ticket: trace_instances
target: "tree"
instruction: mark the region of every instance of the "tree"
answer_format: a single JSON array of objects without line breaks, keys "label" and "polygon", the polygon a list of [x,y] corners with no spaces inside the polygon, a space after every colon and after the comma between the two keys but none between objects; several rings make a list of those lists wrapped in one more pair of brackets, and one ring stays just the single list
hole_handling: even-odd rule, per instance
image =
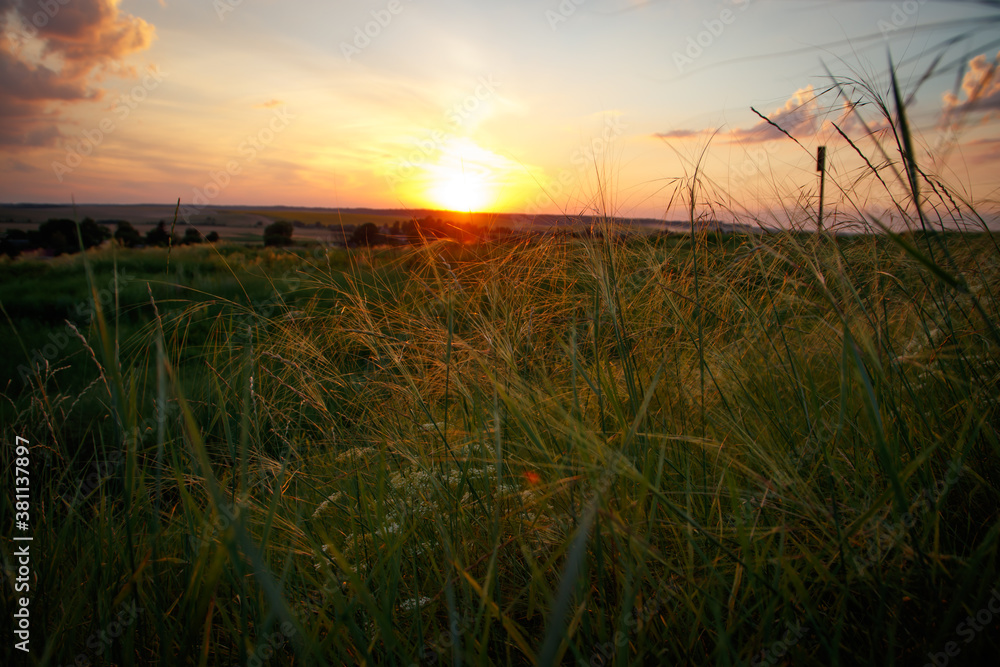
[{"label": "tree", "polygon": [[182,242],[184,244],[201,244],[204,240],[200,231],[194,227],[188,227],[185,232]]},{"label": "tree", "polygon": [[292,223],[284,220],[278,220],[267,226],[264,231],[264,246],[282,246],[293,245],[292,237],[294,230]]},{"label": "tree", "polygon": [[111,232],[105,227],[96,223],[92,218],[86,218],[79,226],[79,238],[76,222],[70,219],[50,219],[41,225],[38,230],[30,235],[31,240],[39,246],[56,254],[80,252],[80,236],[85,249],[99,245],[105,240],[111,237]]},{"label": "tree", "polygon": [[219,241],[220,237],[217,231],[213,230],[206,236],[206,241],[209,243],[215,243]]},{"label": "tree", "polygon": [[122,245],[129,248],[133,248],[142,243],[142,237],[132,224],[124,220],[118,222],[117,227],[114,233],[114,239]]},{"label": "tree", "polygon": [[20,229],[8,229],[5,233],[0,241],[0,253],[6,254],[10,257],[15,257],[23,251],[35,248],[28,233]]},{"label": "tree", "polygon": [[80,226],[80,234],[82,237],[84,249],[98,246],[108,239],[112,237],[111,231],[103,225],[99,224],[87,216],[82,222]]},{"label": "tree", "polygon": [[146,236],[146,245],[151,246],[167,246],[171,240],[171,235],[165,228],[165,223],[162,219],[154,229],[149,231]]},{"label": "tree", "polygon": [[354,232],[351,239],[354,244],[370,246],[381,242],[382,237],[377,226],[374,223],[368,222],[357,227]]},{"label": "tree", "polygon": [[49,219],[44,223],[31,235],[34,242],[37,246],[45,249],[57,255],[64,253],[71,253],[79,251],[79,244],[76,239],[76,223],[69,219]]}]

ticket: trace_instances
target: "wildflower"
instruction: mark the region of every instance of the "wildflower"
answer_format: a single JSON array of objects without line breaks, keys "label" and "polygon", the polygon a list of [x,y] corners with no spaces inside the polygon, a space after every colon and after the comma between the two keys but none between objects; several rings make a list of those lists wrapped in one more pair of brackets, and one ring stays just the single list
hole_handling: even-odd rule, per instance
[{"label": "wildflower", "polygon": [[399,606],[400,611],[407,612],[424,607],[426,605],[431,602],[431,598],[423,596],[418,598],[405,600],[400,603]]},{"label": "wildflower", "polygon": [[395,535],[398,531],[400,527],[398,523],[391,523],[385,524],[378,529],[378,532],[383,534],[387,536],[391,535]]},{"label": "wildflower", "polygon": [[316,509],[312,515],[313,518],[315,518],[321,514],[328,506],[331,502],[335,503],[339,500],[343,493],[339,491],[331,495],[320,504]]},{"label": "wildflower", "polygon": [[378,454],[378,452],[375,448],[368,446],[364,447],[354,447],[342,453],[335,458],[336,463],[341,463],[347,461],[356,461],[363,460]]}]

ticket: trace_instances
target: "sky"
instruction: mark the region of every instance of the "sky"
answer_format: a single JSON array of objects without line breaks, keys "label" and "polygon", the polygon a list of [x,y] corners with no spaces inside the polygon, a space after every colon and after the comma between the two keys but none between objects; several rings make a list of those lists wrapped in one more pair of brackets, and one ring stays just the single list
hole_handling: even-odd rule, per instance
[{"label": "sky", "polygon": [[[696,171],[703,180],[704,204],[740,211],[793,210],[816,198],[816,146],[827,145],[831,196],[875,206],[879,189],[864,177],[856,148],[875,160],[873,137],[885,137],[885,120],[864,87],[889,100],[888,58],[896,63],[900,86],[913,97],[908,108],[921,163],[981,207],[995,206],[1000,184],[1000,76],[994,68],[1000,47],[1000,2],[721,0],[464,0],[0,0],[0,202],[181,203],[195,206],[280,205],[311,207],[436,208],[481,211],[578,214],[599,211],[630,217],[683,218],[685,189]],[[939,67],[925,81],[921,78],[937,55]]]}]

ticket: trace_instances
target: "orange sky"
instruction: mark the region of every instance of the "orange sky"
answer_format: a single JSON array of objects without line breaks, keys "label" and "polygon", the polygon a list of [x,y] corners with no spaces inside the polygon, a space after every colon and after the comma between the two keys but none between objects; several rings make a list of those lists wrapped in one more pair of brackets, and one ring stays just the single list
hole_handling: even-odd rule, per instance
[{"label": "orange sky", "polygon": [[[0,56],[0,202],[182,202],[196,205],[269,204],[336,207],[428,207],[477,210],[584,213],[602,207],[624,216],[681,217],[681,208],[670,203],[679,182],[701,158],[708,203],[738,211],[790,210],[815,190],[815,147],[829,145],[833,200],[847,184],[854,202],[872,203],[877,196],[855,181],[863,163],[833,127],[834,122],[874,157],[862,118],[876,131],[885,126],[873,105],[848,113],[826,72],[871,82],[883,95],[888,91],[887,52],[897,61],[903,87],[911,92],[935,55],[943,54],[941,72],[922,83],[910,108],[924,164],[987,209],[997,197],[999,77],[994,66],[1000,3],[748,0],[707,2],[619,0],[486,1],[396,0],[339,3],[263,0],[0,0],[3,32]],[[944,50],[936,46],[964,30],[969,38]],[[763,122],[751,107],[782,126],[795,142]],[[957,132],[941,134],[946,121],[958,121]],[[864,98],[857,87],[847,89],[853,103]]]}]

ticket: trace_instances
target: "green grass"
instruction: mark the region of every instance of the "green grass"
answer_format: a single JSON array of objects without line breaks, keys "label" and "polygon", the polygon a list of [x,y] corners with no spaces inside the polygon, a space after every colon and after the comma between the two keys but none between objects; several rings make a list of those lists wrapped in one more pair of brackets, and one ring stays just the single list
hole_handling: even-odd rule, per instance
[{"label": "green grass", "polygon": [[[1000,261],[996,237],[986,233],[708,235],[697,231],[690,237],[569,239],[463,246],[443,241],[402,251],[276,254],[196,248],[164,253],[94,254],[46,263],[5,264],[3,302],[14,323],[35,323],[26,349],[53,323],[31,304],[57,301],[52,284],[102,287],[113,269],[137,275],[86,324],[65,383],[58,362],[5,393],[7,433],[31,439],[33,648],[40,664],[70,664],[80,655],[93,664],[709,664],[923,664],[955,641],[961,663],[975,664],[1000,651],[997,616],[975,633],[964,619],[986,607],[998,580]],[[927,213],[950,208],[911,191],[921,209],[899,200],[914,229],[935,227]],[[930,181],[904,153],[899,162],[907,188]],[[14,525],[11,493],[0,502],[1,525]],[[11,547],[2,547],[8,575],[15,570]],[[905,116],[892,126],[905,136]]]}]

